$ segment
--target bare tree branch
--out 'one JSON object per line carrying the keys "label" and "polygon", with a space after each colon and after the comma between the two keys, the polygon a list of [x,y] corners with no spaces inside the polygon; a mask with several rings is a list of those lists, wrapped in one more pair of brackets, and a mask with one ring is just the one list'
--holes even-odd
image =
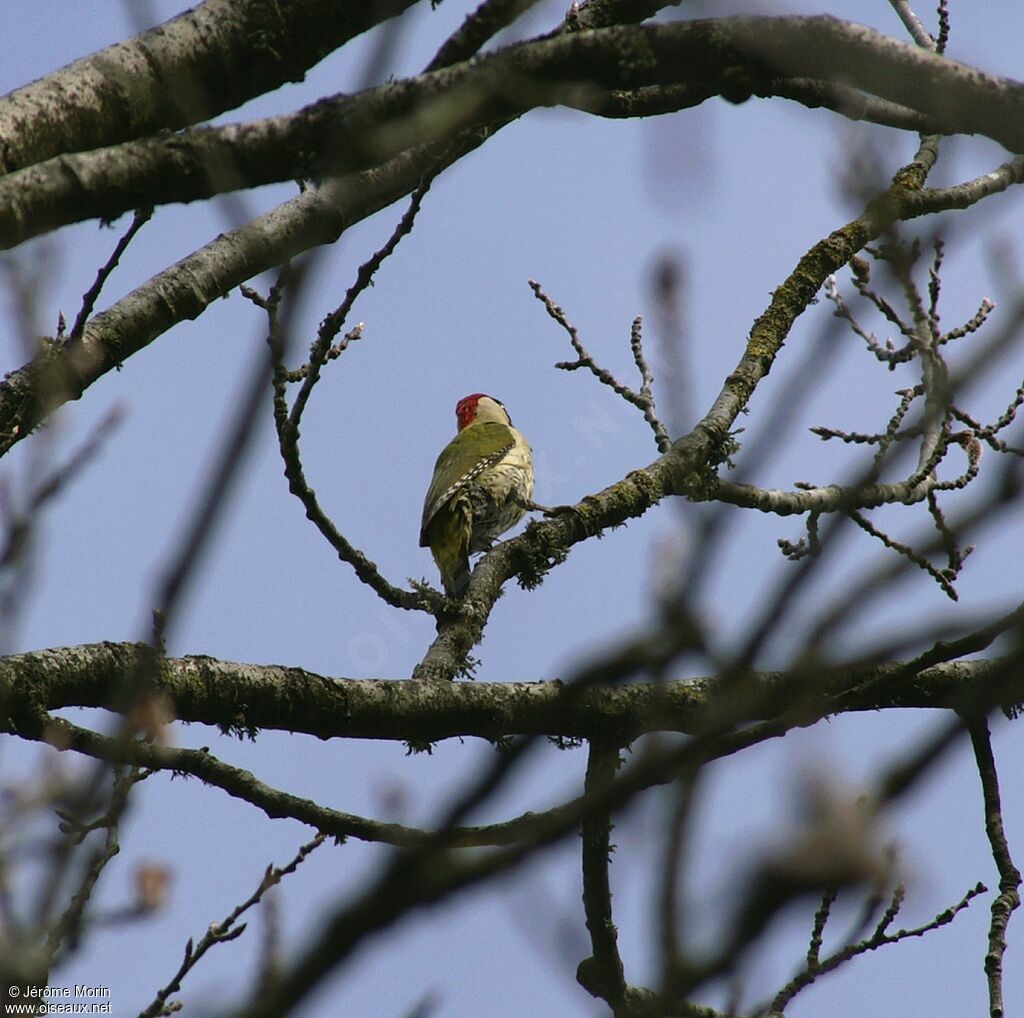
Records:
{"label": "bare tree branch", "polygon": [[274,364],[274,416],[279,448],[290,490],[301,502],[308,518],[326,539],[341,560],[352,566],[357,576],[390,605],[407,609],[424,609],[423,598],[420,593],[410,593],[391,584],[367,556],[348,541],[326,514],[306,480],[298,445],[302,415],[323,368],[335,352],[340,353],[343,347],[332,345],[358,297],[371,285],[376,272],[405,236],[411,232],[421,205],[430,185],[429,178],[418,186],[405,213],[382,248],[361,266],[342,303],[322,321],[307,361],[293,376],[301,385],[289,409],[286,390],[293,377],[286,369],[278,309],[283,291],[279,286],[272,299],[263,303],[269,318],[268,340]]}
{"label": "bare tree branch", "polygon": [[549,316],[561,325],[568,335],[572,346],[577,355],[576,361],[555,363],[556,368],[569,371],[585,367],[603,384],[609,387],[626,402],[640,409],[653,432],[659,452],[667,453],[671,447],[671,440],[665,427],[657,415],[652,389],[653,376],[644,354],[642,338],[642,320],[639,316],[634,320],[631,331],[631,348],[636,366],[641,377],[641,388],[638,392],[619,382],[610,371],[599,366],[582,343],[577,330],[569,321],[565,313],[543,290],[539,283],[530,279],[529,284],[535,295],[544,305]]}
{"label": "bare tree branch", "polygon": [[[137,206],[140,193],[153,205],[201,199],[225,191],[327,172],[334,175],[371,169],[420,144],[447,144],[464,131],[484,128],[538,106],[564,105],[601,115],[609,92],[653,85],[700,84],[701,88],[734,99],[771,95],[771,81],[780,76],[819,79],[850,85],[927,115],[929,134],[981,133],[1015,151],[1024,150],[1024,86],[897,42],[872,30],[831,19],[811,18],[731,18],[570,32],[509,47],[496,54],[348,96],[326,98],[296,114],[216,128],[192,129],[171,138],[154,138],[62,157],[15,172],[0,181],[0,245],[7,248],[62,225],[92,217],[113,218]],[[619,57],[623,49],[645,52],[645,61],[623,64]]]}
{"label": "bare tree branch", "polygon": [[990,1018],[1001,1018],[1005,1014],[1003,996],[1003,958],[1007,947],[1006,932],[1012,914],[1020,905],[1021,874],[1013,862],[1004,828],[997,772],[986,717],[969,715],[968,726],[982,788],[986,829],[993,857],[999,876],[999,892],[992,904],[988,948],[984,965],[988,982]]}
{"label": "bare tree branch", "polygon": [[359,5],[338,4],[332,0],[277,0],[271,18],[262,0],[208,0],[142,35],[94,53],[0,99],[0,135],[4,140],[0,172],[7,174],[62,154],[95,149],[205,120],[291,81],[299,80],[310,67],[357,35],[410,7],[415,0],[381,0]]}
{"label": "bare tree branch", "polygon": [[764,1010],[781,1014],[801,991],[815,982],[819,977],[835,971],[852,959],[884,946],[895,944],[905,939],[922,937],[933,930],[946,926],[968,907],[972,900],[987,890],[983,885],[979,884],[967,892],[959,901],[933,918],[928,922],[912,928],[890,932],[889,928],[895,919],[902,901],[902,885],[894,894],[892,904],[871,936],[843,947],[823,959],[819,959],[817,952],[820,947],[820,931],[825,924],[818,922],[827,917],[827,910],[823,910],[816,916],[815,931],[818,940],[812,940],[813,959],[809,952],[808,963],[776,996]]}
{"label": "bare tree branch", "polygon": [[[977,652],[1019,619],[1019,612],[996,627],[916,661],[820,666],[809,676],[803,672],[750,672],[730,677],[731,687],[712,677],[660,684],[639,683],[616,687],[612,674],[582,691],[555,682],[517,682],[424,684],[384,679],[333,679],[296,668],[239,664],[206,657],[162,658],[154,688],[168,698],[178,719],[218,726],[234,734],[250,734],[262,729],[301,732],[321,738],[344,737],[404,741],[413,736],[425,743],[456,737],[500,738],[515,733],[628,741],[647,731],[661,730],[695,734],[703,730],[710,703],[723,690],[744,684],[753,694],[734,703],[737,721],[771,720],[797,690],[808,716],[901,707],[954,708],[968,702],[983,708],[1024,702],[1024,678],[1013,671],[1016,656],[946,661],[945,655]],[[49,711],[71,706],[127,709],[118,699],[128,679],[137,674],[140,657],[153,653],[146,645],[105,643],[21,654],[0,659],[0,702],[4,709],[3,729],[16,734],[37,709]],[[632,655],[615,662],[617,673],[624,678],[658,664],[653,658]]]}
{"label": "bare tree branch", "polygon": [[310,841],[302,846],[290,862],[281,868],[269,864],[260,883],[252,895],[234,909],[222,921],[212,923],[197,945],[190,938],[186,945],[183,961],[170,981],[158,991],[153,1001],[139,1014],[138,1018],[153,1018],[172,1014],[176,1008],[167,1006],[168,999],[180,991],[182,981],[208,951],[216,945],[236,939],[245,931],[247,924],[235,925],[238,919],[248,910],[262,901],[267,892],[278,884],[285,877],[295,872],[308,855],[317,849],[327,836],[319,834]]}
{"label": "bare tree branch", "polygon": [[[934,36],[904,0],[890,0],[916,46],[829,17],[729,18],[636,24],[664,6],[661,0],[574,1],[547,34],[484,51],[534,0],[486,0],[441,44],[423,74],[388,79],[402,22],[382,27],[371,44],[361,92],[329,96],[296,112],[225,126],[192,128],[412,4],[390,0],[351,13],[321,0],[209,0],[166,26],[70,66],[0,102],[0,128],[10,172],[0,178],[0,243],[13,244],[68,223],[300,177],[301,196],[213,240],[94,316],[104,285],[143,219],[139,213],[87,292],[71,333],[36,343],[37,328],[24,329],[27,364],[0,380],[0,455],[166,330],[237,287],[266,315],[269,345],[156,597],[161,607],[152,644],[100,644],[0,657],[0,731],[85,775],[4,814],[28,827],[59,805],[60,834],[0,843],[0,987],[48,983],[47,958],[62,958],[102,924],[142,916],[164,886],[125,909],[100,911],[93,897],[114,855],[130,782],[108,794],[110,776],[190,775],[264,814],[313,826],[318,836],[194,946],[143,1015],[170,1015],[183,979],[208,948],[242,934],[239,918],[328,835],[389,845],[381,866],[334,901],[321,901],[306,943],[292,951],[270,899],[258,968],[236,1013],[277,1018],[305,1002],[383,931],[579,839],[589,951],[576,979],[619,1018],[717,1018],[740,1013],[747,961],[791,904],[817,907],[805,960],[769,1006],[778,1012],[819,976],[879,948],[945,926],[983,889],[980,885],[920,927],[892,932],[904,898],[878,827],[971,732],[1000,890],[992,908],[985,962],[992,1018],[1003,1015],[1005,939],[1021,884],[1006,838],[986,715],[1024,710],[1022,605],[1000,616],[945,610],[849,646],[838,638],[900,578],[922,567],[950,594],[978,531],[1004,520],[1024,481],[1024,451],[1012,437],[1024,396],[1016,368],[993,410],[965,409],[964,394],[1018,341],[1024,298],[994,320],[988,299],[956,327],[942,326],[951,274],[939,235],[898,228],[906,220],[968,207],[1024,181],[1024,155],[954,187],[926,188],[944,134],[978,133],[1024,153],[1024,85],[944,58],[950,12],[941,0]],[[576,351],[564,369],[584,368],[645,414],[659,457],[492,549],[479,562],[464,600],[439,599],[425,583],[396,588],[327,516],[307,482],[297,443],[305,409],[325,368],[363,334],[349,319],[355,303],[413,224],[428,182],[525,112],[555,104],[603,117],[635,117],[692,107],[715,95],[732,102],[775,96],[921,135],[915,156],[884,184],[850,160],[864,211],[813,245],[774,291],[704,418],[674,442],[655,410],[654,381],[636,315],[629,340],[640,382],[630,389],[595,362],[561,308],[531,284]],[[273,414],[288,483],[337,556],[392,607],[432,612],[438,633],[409,681],[334,678],[295,669],[166,656],[162,634],[204,546],[272,371]],[[837,714],[911,707],[943,712],[928,733],[875,772],[865,796],[817,783],[802,818],[771,850],[754,850],[710,940],[686,902],[687,847],[699,817],[694,794],[711,765]],[[705,503],[665,564],[649,619],[560,681],[460,683],[509,579],[530,590],[577,545],[674,497]],[[171,719],[214,725],[227,738],[275,730],[327,738],[400,740],[413,753],[444,739],[483,738],[497,747],[420,829],[350,814],[277,788],[206,750],[176,748],[165,739]],[[842,325],[825,328],[764,430],[739,456],[739,421],[820,289],[882,368],[915,373],[876,422],[814,431],[865,462],[832,485],[798,481],[786,492],[719,480],[720,467],[765,462],[815,378]],[[705,620],[711,561],[736,513],[715,502],[807,517],[805,539],[780,543],[794,564],[780,563],[736,638]],[[353,224],[409,194],[409,209],[319,328],[307,358],[286,356],[293,298],[291,258],[340,238]],[[661,964],[653,989],[630,985],[612,906],[611,835],[656,785],[672,790],[653,818],[650,941]],[[551,807],[479,826],[546,736],[562,749],[590,743],[586,781]],[[809,602],[843,535],[859,526],[887,548],[828,597]],[[842,888],[859,890],[856,921],[835,950],[826,931]],[[32,490],[31,512],[62,488],[96,442]],[[107,735],[57,714],[85,706],[115,715]],[[659,293],[668,337],[682,335],[670,271]],[[22,922],[19,858],[28,853],[41,872]],[[722,1014],[691,999],[725,979],[735,985]],[[906,540],[881,529],[914,504],[923,525]],[[243,284],[262,270],[284,266],[266,297]],[[974,486],[984,445],[999,454],[997,469]],[[849,263],[857,296],[846,304],[834,275]],[[246,61],[229,87],[218,88],[215,54],[227,69]],[[19,558],[14,523],[0,565]],[[414,1009],[425,1015],[436,1003],[428,989]]]}
{"label": "bare tree branch", "polygon": [[107,280],[117,266],[122,256],[137,233],[152,216],[152,209],[144,209],[135,212],[131,225],[118,242],[108,261],[101,267],[94,282],[83,296],[82,305],[70,332],[70,338],[75,339],[80,337],[93,310],[96,302]]}
{"label": "bare tree branch", "polygon": [[[623,1015],[628,987],[624,974],[624,968],[617,944],[617,931],[613,922],[610,877],[612,846],[610,838],[612,827],[610,814],[596,812],[583,819],[581,835],[582,845],[583,900],[592,953],[591,957],[581,962],[577,972],[577,979],[591,994],[605,1000],[616,1016]],[[589,748],[585,793],[595,798],[605,795],[614,778],[619,761],[618,745],[602,745],[592,742]]]}

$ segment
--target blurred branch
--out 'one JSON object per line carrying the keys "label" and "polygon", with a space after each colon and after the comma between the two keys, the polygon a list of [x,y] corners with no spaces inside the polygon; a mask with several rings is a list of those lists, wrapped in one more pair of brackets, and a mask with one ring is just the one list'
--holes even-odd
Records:
{"label": "blurred branch", "polygon": [[[267,996],[250,1000],[235,1014],[264,1018],[290,1013],[328,974],[338,972],[366,938],[396,924],[413,911],[453,897],[487,879],[513,871],[541,850],[558,843],[591,817],[624,807],[646,789],[667,782],[680,768],[695,767],[784,733],[780,725],[761,725],[734,732],[715,731],[666,749],[647,742],[628,767],[597,794],[574,800],[571,808],[537,823],[528,842],[465,857],[451,854],[447,821],[425,844],[398,852],[377,879],[367,884],[356,898],[337,905],[319,936],[297,956]],[[861,862],[858,845],[842,845],[839,854],[813,852],[818,869],[772,891],[772,874],[768,867],[740,909],[759,917],[760,926],[738,927],[738,946],[790,900],[813,889],[816,883],[865,879],[867,871],[850,868]],[[958,720],[882,775],[867,818],[909,791],[952,744],[962,728]],[[679,987],[680,996],[732,968],[737,956],[728,944],[706,964],[686,973]],[[446,815],[449,822],[481,803],[509,769],[499,760]],[[703,1014],[706,1009],[675,1005],[663,1014]],[[760,909],[763,887],[771,893],[765,910]],[[637,1000],[637,1013],[651,1000],[643,993]],[[519,741],[511,752],[519,759],[526,742]],[[809,833],[814,838],[830,832],[813,828]],[[818,826],[827,827],[833,818],[826,814]],[[841,825],[833,833],[843,837],[845,828]],[[581,673],[572,686],[584,680]]]}
{"label": "blurred branch", "polygon": [[[80,844],[89,833],[96,830],[105,831],[103,844],[94,849],[83,871],[77,887],[65,911],[49,930],[47,938],[47,953],[52,962],[61,950],[67,952],[75,948],[83,928],[85,911],[99,878],[106,866],[119,852],[119,823],[127,807],[128,795],[132,787],[148,775],[134,768],[125,773],[116,768],[112,774],[113,784],[109,807],[101,818],[85,825],[66,814],[62,817],[61,831],[71,843]],[[54,875],[59,871],[59,867],[54,867]],[[39,916],[47,915],[44,910]]]}
{"label": "blurred branch", "polygon": [[[661,755],[633,768],[629,780],[621,780],[594,791],[598,798],[585,795],[573,801],[566,810],[538,817],[527,841],[508,848],[457,856],[448,851],[451,845],[450,825],[487,800],[509,774],[532,743],[528,740],[519,740],[463,792],[452,807],[447,810],[436,834],[419,846],[396,853],[381,874],[368,884],[355,899],[336,905],[317,938],[296,957],[268,995],[250,999],[237,1014],[252,1018],[269,1018],[289,1013],[330,973],[338,971],[368,936],[389,928],[414,910],[443,900],[451,901],[455,895],[499,874],[512,872],[542,849],[561,841],[592,815],[623,804],[650,785],[663,779],[664,766],[673,758]],[[687,746],[683,752],[690,755],[694,747]]]}
{"label": "blurred branch", "polygon": [[[828,894],[835,889],[867,885],[871,891],[860,925],[868,924],[881,901],[880,888],[890,875],[892,859],[884,859],[877,841],[877,818],[909,793],[958,742],[964,727],[958,716],[950,722],[941,724],[927,739],[911,748],[875,778],[873,793],[853,798],[841,795],[822,783],[813,787],[804,829],[788,839],[780,848],[758,862],[744,894],[740,897],[722,946],[711,952],[705,961],[681,972],[676,991],[683,996],[709,980],[737,970],[743,954],[762,938],[768,926],[788,904],[814,894],[826,893],[825,904],[819,911],[806,967],[780,995],[791,996],[814,980],[824,963],[815,963],[820,946],[816,943],[829,913]],[[920,936],[948,922],[985,888],[980,884],[955,905],[921,927],[891,935],[887,931],[902,904],[902,889],[898,885],[872,937],[836,952],[836,965],[848,960],[847,951],[859,953],[912,936]],[[673,754],[678,763],[688,756],[686,749]],[[749,728],[743,734],[745,743],[755,733]]]}
{"label": "blurred branch", "polygon": [[[25,986],[42,978],[80,949],[86,936],[110,919],[98,911],[93,901],[101,876],[120,850],[119,832],[133,786],[149,774],[132,768],[127,771],[117,767],[104,770],[102,788],[88,777],[80,781],[41,781],[22,803],[8,801],[0,825],[4,837],[0,850],[0,879],[2,883],[2,924],[0,928],[0,993],[6,998],[7,986]],[[44,832],[36,843],[21,847],[42,864],[34,888],[29,880],[7,881],[17,868],[10,835],[20,827],[23,834],[40,828],[32,822],[31,813],[39,813]],[[48,833],[55,813],[59,818],[58,830]],[[17,906],[18,895],[26,899],[24,910]],[[90,835],[100,832],[99,842]]]}
{"label": "blurred branch", "polygon": [[[687,982],[689,973],[694,967],[688,952],[691,944],[685,944],[683,937],[690,930],[691,922],[683,920],[686,897],[684,880],[688,873],[691,856],[688,842],[695,826],[696,800],[697,790],[705,773],[699,766],[687,768],[676,774],[670,790],[671,805],[664,822],[664,851],[659,876],[657,928],[660,942],[660,965],[659,998],[663,1002],[677,998],[676,987]],[[696,1016],[702,1013],[700,1008],[687,1002],[686,1006],[677,1006],[678,1013]]]}
{"label": "blurred branch", "polygon": [[[226,432],[217,444],[212,459],[180,537],[159,577],[154,598],[154,611],[158,620],[154,642],[160,651],[175,621],[189,584],[210,544],[215,525],[225,511],[230,493],[239,482],[245,457],[257,434],[257,416],[273,374],[274,366],[270,353],[257,348],[244,379],[244,386],[233,408]],[[304,270],[288,274],[294,290],[300,290],[305,278]],[[279,341],[282,352],[291,347],[286,329]]]}
{"label": "blurred branch", "polygon": [[30,528],[37,520],[39,511],[61,493],[103,448],[110,436],[123,420],[123,408],[115,405],[100,420],[84,443],[62,464],[51,471],[35,488],[30,497],[25,511],[21,513],[11,511],[9,507],[5,507],[3,530],[6,532],[0,545],[0,569],[7,568],[18,559]]}

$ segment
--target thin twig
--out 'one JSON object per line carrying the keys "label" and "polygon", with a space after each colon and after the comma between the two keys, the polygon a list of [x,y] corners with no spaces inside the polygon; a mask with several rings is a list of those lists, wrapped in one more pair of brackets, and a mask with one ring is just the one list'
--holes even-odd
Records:
{"label": "thin twig", "polygon": [[535,4],[538,0],[485,0],[473,12],[466,16],[459,28],[442,44],[434,57],[426,67],[424,73],[440,69],[469,58],[476,54],[489,39],[512,23]]}
{"label": "thin twig", "polygon": [[653,391],[653,374],[644,355],[642,339],[642,318],[638,315],[631,325],[631,348],[642,382],[639,394],[645,419],[654,432],[659,453],[667,453],[671,447],[671,440],[665,427],[656,413]]}
{"label": "thin twig", "polygon": [[892,6],[916,43],[923,48],[934,51],[936,47],[936,41],[927,30],[911,7],[908,0],[889,0]]}
{"label": "thin twig", "polygon": [[340,352],[331,354],[332,343],[346,321],[356,300],[373,282],[375,275],[383,263],[394,251],[402,239],[411,233],[423,200],[430,188],[432,178],[427,178],[412,192],[407,209],[384,245],[359,267],[355,280],[346,293],[341,303],[325,317],[319,328],[306,365],[289,374],[289,381],[303,379],[303,384],[296,395],[289,414],[289,427],[294,430],[298,429],[306,405],[319,378],[319,374],[326,360],[335,358]]}
{"label": "thin twig", "polygon": [[105,830],[103,845],[95,850],[84,869],[78,886],[66,910],[50,929],[47,938],[47,953],[52,960],[61,951],[66,952],[76,946],[84,923],[84,914],[96,885],[105,867],[119,852],[119,824],[127,806],[128,795],[132,787],[148,775],[135,767],[124,773],[118,768],[113,769],[113,788],[109,807],[102,817],[88,824],[79,824],[66,817],[61,825],[62,831],[77,845],[93,830]]}
{"label": "thin twig", "polygon": [[890,905],[875,931],[870,937],[845,946],[814,965],[808,963],[786,986],[781,989],[769,1005],[756,1009],[754,1013],[782,1013],[797,995],[821,976],[831,973],[854,958],[882,947],[898,943],[903,940],[920,937],[953,921],[959,913],[969,906],[970,902],[986,890],[983,885],[979,884],[967,892],[957,903],[937,915],[927,923],[910,929],[901,929],[891,934],[886,931],[895,916],[902,901],[901,887],[897,887]]}
{"label": "thin twig", "polygon": [[848,513],[849,518],[867,533],[879,540],[884,546],[902,556],[930,575],[951,600],[957,601],[959,596],[946,569],[940,569],[934,566],[925,558],[909,546],[896,540],[875,526],[861,513],[856,511]]}
{"label": "thin twig", "polygon": [[[426,180],[415,190],[405,213],[382,248],[359,268],[356,279],[340,304],[321,323],[306,364],[294,372],[289,372],[285,365],[280,314],[283,280],[264,299],[255,294],[249,297],[266,311],[269,325],[267,340],[273,364],[273,412],[279,447],[290,489],[303,505],[307,516],[343,562],[351,566],[360,580],[369,586],[388,604],[408,610],[431,610],[422,593],[407,591],[392,584],[382,575],[374,562],[346,538],[327,515],[306,479],[299,448],[300,425],[303,413],[325,363],[342,352],[353,339],[361,335],[361,325],[350,331],[336,346],[334,341],[359,295],[372,284],[374,276],[382,263],[411,231],[430,182]],[[301,379],[302,383],[289,410],[286,391],[287,383]]]}
{"label": "thin twig", "polygon": [[31,526],[38,518],[38,512],[48,502],[61,493],[102,449],[112,433],[122,421],[124,414],[121,406],[115,404],[96,425],[84,443],[62,464],[50,472],[36,487],[30,496],[27,510],[22,514],[9,513],[5,525],[6,533],[4,541],[0,548],[0,569],[9,565],[15,560]]}
{"label": "thin twig", "polygon": [[832,889],[824,893],[821,904],[815,914],[812,930],[807,953],[807,967],[809,971],[818,969],[820,965],[820,953],[823,941],[824,930],[830,916],[832,906],[838,895],[837,890]]}
{"label": "thin twig", "polygon": [[292,874],[305,859],[326,840],[327,835],[319,834],[302,846],[290,862],[281,868],[268,865],[262,879],[253,894],[219,922],[213,922],[197,945],[190,938],[186,945],[183,960],[177,971],[168,983],[158,991],[153,1001],[139,1014],[138,1018],[158,1018],[172,1014],[176,1008],[167,1004],[168,998],[180,991],[182,981],[190,971],[213,946],[236,939],[245,931],[247,924],[235,925],[238,919],[248,910],[260,902],[266,893],[286,876]]}
{"label": "thin twig", "polygon": [[93,284],[83,296],[81,306],[68,338],[76,341],[82,335],[104,285],[118,264],[121,257],[137,233],[153,215],[153,207],[136,210],[129,228],[119,240],[106,264],[100,269]]}
{"label": "thin twig", "polygon": [[616,394],[640,410],[653,431],[659,451],[665,454],[671,447],[671,440],[665,427],[656,414],[652,389],[653,377],[644,355],[642,345],[641,317],[635,318],[631,328],[631,348],[641,379],[641,388],[638,392],[619,382],[611,372],[597,364],[580,339],[578,331],[568,319],[565,312],[543,290],[540,284],[533,280],[529,280],[529,285],[539,301],[543,303],[550,317],[560,324],[568,335],[572,346],[577,355],[577,360],[558,362],[555,367],[562,370],[571,371],[586,367],[602,384],[611,388]]}

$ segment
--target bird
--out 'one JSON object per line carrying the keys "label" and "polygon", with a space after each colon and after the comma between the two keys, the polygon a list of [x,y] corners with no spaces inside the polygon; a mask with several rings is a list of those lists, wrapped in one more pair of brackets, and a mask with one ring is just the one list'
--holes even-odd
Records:
{"label": "bird", "polygon": [[430,549],[448,597],[461,598],[469,583],[469,555],[488,550],[496,539],[518,523],[532,503],[534,476],[531,447],[525,438],[513,425],[505,406],[496,398],[483,393],[473,393],[456,404],[457,434],[439,454],[424,502],[419,544]]}

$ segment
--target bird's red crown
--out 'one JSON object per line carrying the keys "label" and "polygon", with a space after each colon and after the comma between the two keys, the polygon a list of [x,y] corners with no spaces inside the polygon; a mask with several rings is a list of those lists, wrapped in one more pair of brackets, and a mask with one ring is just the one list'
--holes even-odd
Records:
{"label": "bird's red crown", "polygon": [[475,393],[465,397],[458,402],[456,408],[456,414],[459,432],[472,423],[476,419],[477,412],[477,406],[480,399],[487,395],[483,393]]}

